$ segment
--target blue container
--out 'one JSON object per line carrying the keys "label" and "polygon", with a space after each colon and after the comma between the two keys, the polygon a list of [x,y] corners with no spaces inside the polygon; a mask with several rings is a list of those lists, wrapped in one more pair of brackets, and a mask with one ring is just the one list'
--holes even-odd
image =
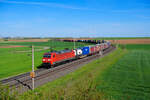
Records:
{"label": "blue container", "polygon": [[87,47],[82,47],[82,55],[88,55],[90,53],[90,49],[89,46],[85,46]]}
{"label": "blue container", "polygon": [[107,42],[107,45],[110,46],[112,44],[109,42]]}

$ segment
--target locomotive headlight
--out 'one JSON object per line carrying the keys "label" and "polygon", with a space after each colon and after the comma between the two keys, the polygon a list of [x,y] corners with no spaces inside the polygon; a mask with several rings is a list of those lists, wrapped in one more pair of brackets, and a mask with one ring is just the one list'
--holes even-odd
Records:
{"label": "locomotive headlight", "polygon": [[45,59],[42,60],[45,61]]}

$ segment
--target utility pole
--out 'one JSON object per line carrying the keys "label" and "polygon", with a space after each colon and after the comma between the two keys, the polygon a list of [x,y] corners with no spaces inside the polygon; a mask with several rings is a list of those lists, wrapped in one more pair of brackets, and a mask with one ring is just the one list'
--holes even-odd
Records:
{"label": "utility pole", "polygon": [[31,71],[30,76],[32,79],[32,90],[34,90],[34,84],[35,86],[34,81],[35,74],[34,69],[34,46],[32,44],[32,73]]}
{"label": "utility pole", "polygon": [[75,48],[75,37],[74,39],[74,50]]}
{"label": "utility pole", "polygon": [[117,49],[118,48],[118,44],[116,39],[115,41]]}
{"label": "utility pole", "polygon": [[51,40],[47,41],[49,42],[50,53],[52,51],[51,42],[53,41]]}

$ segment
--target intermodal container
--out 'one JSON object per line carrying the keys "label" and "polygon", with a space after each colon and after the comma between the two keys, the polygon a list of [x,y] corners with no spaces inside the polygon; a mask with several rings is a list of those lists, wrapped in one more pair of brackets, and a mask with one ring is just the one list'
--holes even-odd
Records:
{"label": "intermodal container", "polygon": [[89,46],[85,46],[87,47],[83,47],[82,50],[82,55],[88,55],[90,53],[90,49]]}

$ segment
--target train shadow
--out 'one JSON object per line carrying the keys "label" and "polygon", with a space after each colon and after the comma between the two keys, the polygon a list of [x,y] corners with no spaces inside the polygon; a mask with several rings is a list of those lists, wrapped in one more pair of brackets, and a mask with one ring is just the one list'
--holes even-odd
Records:
{"label": "train shadow", "polygon": [[76,60],[77,59],[70,59],[72,60],[68,60],[55,64],[54,67],[55,67],[65,64],[69,63]]}
{"label": "train shadow", "polygon": [[75,59],[70,59],[72,60],[68,60],[58,63],[56,63],[56,64],[52,66],[49,64],[42,64],[37,67],[39,69],[44,69],[42,68],[46,69],[53,68],[61,65],[66,64],[70,62],[77,60]]}
{"label": "train shadow", "polygon": [[46,68],[42,65],[44,64],[39,64],[41,65],[37,66],[37,69],[41,69]]}
{"label": "train shadow", "polygon": [[39,64],[41,65],[37,66],[37,69],[47,69],[51,68],[51,66],[47,64]]}

